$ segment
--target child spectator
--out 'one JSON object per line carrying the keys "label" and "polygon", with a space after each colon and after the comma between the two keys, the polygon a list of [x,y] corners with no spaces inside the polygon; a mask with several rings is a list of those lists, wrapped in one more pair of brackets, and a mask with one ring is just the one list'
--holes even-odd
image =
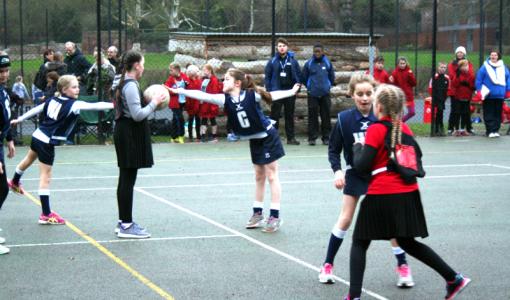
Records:
{"label": "child spectator", "polygon": [[23,82],[23,77],[21,76],[17,76],[13,85],[12,90],[18,97],[24,100],[29,99],[30,97],[26,87]]}
{"label": "child spectator", "polygon": [[443,114],[445,107],[445,102],[448,95],[450,84],[450,77],[446,74],[447,66],[444,62],[439,62],[437,69],[437,73],[430,79],[429,84],[429,93],[432,97],[432,105],[433,109],[435,108],[434,132],[434,136],[445,136],[444,130],[443,119]]}
{"label": "child spectator", "polygon": [[[186,101],[186,97],[182,95],[172,94],[170,96],[169,108],[172,110],[173,116],[172,121],[171,140],[172,142],[182,144],[184,143],[184,122],[183,111]],[[180,65],[176,63],[171,63],[169,67],[170,71],[170,75],[164,84],[171,88],[184,88],[189,84],[189,80],[186,74],[182,73]]]}
{"label": "child spectator", "polygon": [[[379,56],[374,59],[374,72],[373,76],[376,81],[381,84],[389,83],[389,76],[387,72],[384,68],[384,61],[385,63],[383,56]],[[366,74],[369,74],[370,70],[367,70]]]}
{"label": "child spectator", "polygon": [[415,115],[415,111],[414,94],[413,89],[416,85],[416,80],[414,75],[412,71],[409,66],[407,59],[404,57],[399,57],[397,67],[392,73],[389,79],[391,83],[401,88],[405,94],[406,100],[405,106],[407,107],[407,112],[404,116],[402,120],[404,122],[411,118]]}
{"label": "child spectator", "polygon": [[60,77],[58,73],[54,71],[47,73],[46,78],[47,85],[44,91],[44,95],[41,99],[41,102],[44,102],[45,99],[48,99],[54,96],[57,91],[57,84],[59,77]]}
{"label": "child spectator", "polygon": [[[185,109],[188,115],[188,133],[190,141],[193,142],[193,126],[195,123],[195,128],[196,138],[198,142],[200,139],[200,116],[199,118],[200,102],[192,98],[186,97]],[[189,83],[186,89],[195,90],[201,90],[202,81],[199,75],[200,69],[195,65],[189,65],[186,72],[189,79]]]}
{"label": "child spectator", "polygon": [[455,130],[454,135],[457,136],[466,136],[470,135],[468,131],[470,122],[470,103],[475,87],[475,79],[474,75],[469,68],[469,63],[466,59],[458,61],[458,74],[454,79],[452,83],[455,92],[452,101],[452,122]]}
{"label": "child spectator", "polygon": [[[219,110],[219,106],[208,102],[201,103],[199,115],[201,120],[200,133],[202,142],[206,142],[206,137],[208,122],[211,126],[212,142],[217,142],[217,126],[216,117],[218,116]],[[217,94],[222,93],[222,84],[215,75],[212,66],[206,63],[203,68],[203,77],[201,89],[203,92],[211,94]]]}

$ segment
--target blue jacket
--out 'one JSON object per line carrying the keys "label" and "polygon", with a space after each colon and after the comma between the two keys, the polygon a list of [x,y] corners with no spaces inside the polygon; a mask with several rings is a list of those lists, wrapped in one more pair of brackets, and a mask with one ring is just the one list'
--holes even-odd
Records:
{"label": "blue jacket", "polygon": [[324,54],[320,59],[316,59],[314,56],[305,63],[303,70],[302,82],[307,85],[306,86],[309,94],[314,97],[321,97],[329,94],[331,86],[334,84],[335,75],[333,67],[331,63]]}
{"label": "blue jacket", "polygon": [[[276,52],[275,56],[268,61],[265,68],[265,87],[268,92],[272,91],[281,90],[279,79],[279,76],[281,69],[280,61],[281,63],[280,55]],[[287,64],[291,63],[292,77],[293,84],[301,82],[301,72],[299,64],[295,58],[294,53],[289,51],[287,53],[288,59]]]}
{"label": "blue jacket", "polygon": [[[510,73],[507,67],[503,64],[504,71],[505,77],[503,80],[505,83],[505,85],[495,84],[491,79],[488,73],[487,68],[487,64],[484,63],[477,73],[476,78],[475,85],[477,91],[481,91],[483,84],[491,91],[484,99],[504,99],[506,93],[510,91]],[[493,69],[497,75],[496,68],[491,65],[488,66]]]}

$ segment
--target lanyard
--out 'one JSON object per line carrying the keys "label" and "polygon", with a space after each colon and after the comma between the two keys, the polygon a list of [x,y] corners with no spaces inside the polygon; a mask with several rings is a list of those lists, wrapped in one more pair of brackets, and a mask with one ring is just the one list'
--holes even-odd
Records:
{"label": "lanyard", "polygon": [[283,72],[285,71],[285,67],[287,64],[289,57],[288,55],[287,55],[285,60],[283,64],[282,63],[281,59],[279,62],[281,67],[281,71]]}

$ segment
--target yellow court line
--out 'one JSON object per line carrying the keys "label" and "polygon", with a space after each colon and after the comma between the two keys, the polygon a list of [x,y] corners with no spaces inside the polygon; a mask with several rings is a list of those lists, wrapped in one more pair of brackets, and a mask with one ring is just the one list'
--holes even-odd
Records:
{"label": "yellow court line", "polygon": [[[158,294],[163,298],[169,300],[174,300],[173,296],[172,296],[164,290],[155,284],[147,278],[138,272],[121,259],[114,254],[109,250],[100,244],[94,239],[85,233],[73,224],[66,220],[66,225],[73,231],[78,235],[87,241],[112,260],[126,270],[133,276],[145,285]],[[37,205],[41,206],[40,201],[36,199],[33,195],[25,191],[24,195]]]}

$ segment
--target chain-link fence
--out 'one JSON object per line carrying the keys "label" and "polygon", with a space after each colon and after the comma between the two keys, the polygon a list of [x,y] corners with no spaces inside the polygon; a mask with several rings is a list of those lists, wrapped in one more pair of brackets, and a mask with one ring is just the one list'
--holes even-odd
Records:
{"label": "chain-link fence", "polygon": [[[464,46],[469,59],[477,70],[488,54],[488,50],[495,48],[506,54],[510,45],[510,23],[500,16],[509,15],[510,5],[499,0],[438,1],[436,43],[433,35],[434,1],[414,0],[373,1],[369,0],[298,1],[280,0],[201,0],[177,1],[99,0],[100,15],[88,1],[37,0],[2,0],[1,44],[13,59],[10,86],[19,75],[32,95],[35,78],[44,61],[43,53],[49,48],[66,56],[64,42],[74,41],[90,63],[94,63],[93,49],[99,44],[105,53],[108,46],[114,45],[122,52],[132,48],[141,49],[145,55],[145,72],[140,82],[143,89],[152,84],[165,82],[169,75],[169,63],[178,63],[184,71],[189,64],[195,64],[201,69],[209,63],[220,80],[228,67],[236,67],[251,75],[259,85],[264,85],[264,67],[274,54],[272,44],[278,36],[286,38],[301,67],[311,57],[313,44],[322,43],[336,71],[335,86],[330,90],[333,102],[331,117],[353,103],[347,97],[347,83],[352,72],[369,70],[369,32],[372,24],[377,55],[385,57],[385,67],[389,74],[395,69],[397,57],[405,56],[416,77],[416,115],[409,122],[422,123],[426,114],[423,99],[428,96],[427,89],[432,73],[435,49],[436,62],[452,62],[457,46]],[[166,141],[170,140],[172,111],[168,109],[156,112],[151,118],[155,141]],[[298,97],[295,114],[296,132],[307,134],[307,110],[306,93],[302,92]],[[82,94],[97,94],[98,78],[101,86],[109,85],[105,76],[96,76],[89,80],[90,88]],[[36,119],[18,128],[19,139],[30,135],[37,125]],[[78,129],[79,142],[95,142],[97,133],[87,134],[85,129]],[[18,106],[19,112],[25,112],[36,103],[32,96]],[[112,125],[108,123],[98,130],[108,139]],[[225,120],[220,110],[218,117],[220,132],[225,133]],[[100,44],[98,37],[98,23],[100,30]],[[85,78],[83,88],[87,88]]]}

